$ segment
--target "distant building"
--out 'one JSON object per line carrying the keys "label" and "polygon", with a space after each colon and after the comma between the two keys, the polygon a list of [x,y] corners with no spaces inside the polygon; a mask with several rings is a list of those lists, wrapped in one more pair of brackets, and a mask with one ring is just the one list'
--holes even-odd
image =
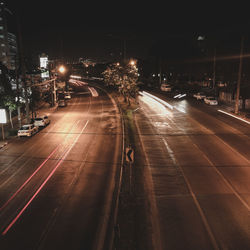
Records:
{"label": "distant building", "polygon": [[6,7],[4,2],[0,2],[0,61],[10,70],[15,70],[16,66],[17,54],[17,40],[15,34],[11,33],[8,28],[8,19],[11,18],[12,14]]}
{"label": "distant building", "polygon": [[45,79],[49,78],[50,74],[49,76],[49,67],[48,62],[49,64],[48,57],[47,55],[43,53],[43,55],[42,53],[39,57],[40,61],[39,59],[40,63],[40,68],[42,72],[41,75],[42,78]]}

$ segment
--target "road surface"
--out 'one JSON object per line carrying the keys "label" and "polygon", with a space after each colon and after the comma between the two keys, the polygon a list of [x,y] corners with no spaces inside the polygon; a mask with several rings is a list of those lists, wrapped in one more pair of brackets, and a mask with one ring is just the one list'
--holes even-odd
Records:
{"label": "road surface", "polygon": [[[109,222],[117,176],[121,168],[122,144],[122,133],[118,109],[108,95],[99,89],[95,91],[93,96],[88,88],[84,86],[77,86],[77,92],[68,103],[67,107],[59,108],[48,116],[51,121],[49,125],[30,138],[16,138],[0,151],[0,250],[27,249],[54,249],[102,249],[108,240],[106,233],[109,226]],[[46,110],[40,110],[39,113],[46,112]]]}
{"label": "road surface", "polygon": [[149,190],[148,195],[151,203],[153,235],[155,249],[188,249],[192,250],[199,249],[250,249],[250,147],[250,125],[221,113],[215,108],[195,100],[187,99],[175,101],[165,98],[171,106],[157,101],[146,94],[139,97],[140,108],[134,114],[138,135],[145,160],[145,182]]}

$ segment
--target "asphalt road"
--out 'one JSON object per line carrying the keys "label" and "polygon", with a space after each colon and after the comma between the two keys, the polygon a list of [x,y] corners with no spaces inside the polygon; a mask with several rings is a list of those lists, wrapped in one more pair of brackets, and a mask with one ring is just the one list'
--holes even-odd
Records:
{"label": "asphalt road", "polygon": [[164,98],[173,106],[166,106],[147,96],[143,95],[139,99],[140,108],[134,114],[137,129],[145,162],[145,182],[149,190],[148,194],[151,205],[152,233],[155,249],[187,249],[196,250],[205,249],[250,249],[250,144],[250,125],[218,112],[216,108],[191,99],[176,100]]}
{"label": "asphalt road", "polygon": [[48,126],[30,138],[16,138],[0,151],[0,250],[27,249],[54,249],[101,249],[107,240],[106,235],[116,181],[116,176],[121,166],[122,148],[122,134],[119,111],[108,95],[98,89],[98,96],[85,86],[76,86],[78,91],[68,103],[67,107],[59,108],[49,115],[51,122]]}

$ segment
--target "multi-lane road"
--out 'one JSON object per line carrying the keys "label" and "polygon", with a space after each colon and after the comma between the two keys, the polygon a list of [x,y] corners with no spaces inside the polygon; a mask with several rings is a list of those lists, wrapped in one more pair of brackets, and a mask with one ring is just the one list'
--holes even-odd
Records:
{"label": "multi-lane road", "polygon": [[[27,249],[102,249],[111,242],[108,233],[111,212],[114,208],[115,191],[121,166],[123,132],[122,132],[119,112],[111,97],[99,89],[95,91],[84,86],[78,86],[78,92],[72,95],[72,99],[68,101],[67,107],[58,108],[49,114],[50,124],[30,138],[16,138],[0,151],[0,250]],[[45,113],[49,110],[40,110],[39,113]]]}
{"label": "multi-lane road", "polygon": [[165,98],[167,103],[160,102],[146,93],[140,96],[140,108],[135,113],[135,120],[139,139],[142,146],[142,155],[145,159],[145,179],[149,192],[149,199],[151,203],[153,235],[155,249],[250,249],[250,134],[250,125],[220,112],[215,108],[194,100],[180,100],[176,101]]}
{"label": "multi-lane road", "polygon": [[[45,110],[38,111],[45,114],[49,112],[50,124],[30,138],[16,138],[0,151],[0,249],[8,250],[19,249],[73,249],[86,249],[91,250],[108,249],[112,244],[113,219],[116,213],[117,197],[124,154],[124,134],[119,111],[113,99],[105,92],[99,88],[91,88],[78,82],[75,86],[77,90],[66,106],[53,111]],[[161,96],[165,103],[145,93],[139,97],[139,103],[133,114],[135,127],[135,158],[133,169],[140,165],[144,193],[147,206],[143,212],[148,225],[143,236],[137,236],[137,246],[144,245],[139,240],[147,238],[151,249],[160,250],[171,249],[250,249],[250,125],[220,112],[215,107],[211,107],[192,99],[174,100]],[[132,170],[132,175],[140,172]]]}

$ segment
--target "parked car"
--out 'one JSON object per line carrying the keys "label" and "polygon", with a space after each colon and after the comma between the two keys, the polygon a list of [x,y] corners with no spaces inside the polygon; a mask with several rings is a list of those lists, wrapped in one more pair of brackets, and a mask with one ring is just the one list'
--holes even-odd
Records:
{"label": "parked car", "polygon": [[192,96],[198,100],[202,100],[206,97],[205,93],[201,92],[199,92],[195,94]]}
{"label": "parked car", "polygon": [[218,105],[218,102],[216,98],[211,96],[204,98],[204,102],[207,104],[212,105]]}
{"label": "parked car", "polygon": [[26,136],[30,137],[34,134],[38,132],[38,127],[34,126],[34,124],[25,124],[27,125],[23,125],[18,131],[18,135],[19,137]]}
{"label": "parked car", "polygon": [[172,89],[171,85],[163,83],[163,85],[162,83],[160,88],[163,92],[164,91],[170,92]]}
{"label": "parked car", "polygon": [[58,103],[58,107],[66,107],[67,105],[67,104],[66,100],[59,100]]}
{"label": "parked car", "polygon": [[37,127],[43,127],[47,126],[50,122],[50,121],[47,115],[43,115],[45,116],[37,117],[34,119],[34,125]]}
{"label": "parked car", "polygon": [[65,92],[64,98],[67,99],[71,99],[71,94],[69,92]]}

